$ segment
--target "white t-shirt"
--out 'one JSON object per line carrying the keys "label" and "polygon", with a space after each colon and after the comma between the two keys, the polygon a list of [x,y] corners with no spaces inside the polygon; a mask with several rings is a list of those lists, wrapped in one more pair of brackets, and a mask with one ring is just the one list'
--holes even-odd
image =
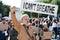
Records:
{"label": "white t-shirt", "polygon": [[53,22],[52,25],[52,27],[57,27],[57,23]]}

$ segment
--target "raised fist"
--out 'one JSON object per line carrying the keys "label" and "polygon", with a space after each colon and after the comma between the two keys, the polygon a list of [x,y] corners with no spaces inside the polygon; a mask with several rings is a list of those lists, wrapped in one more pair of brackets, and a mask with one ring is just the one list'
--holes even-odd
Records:
{"label": "raised fist", "polygon": [[10,7],[10,12],[13,13],[15,12],[16,7],[14,6],[12,7]]}

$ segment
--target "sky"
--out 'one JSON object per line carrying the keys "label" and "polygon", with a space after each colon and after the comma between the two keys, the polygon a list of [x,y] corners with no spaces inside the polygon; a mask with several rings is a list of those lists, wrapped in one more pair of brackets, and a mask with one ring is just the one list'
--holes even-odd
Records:
{"label": "sky", "polygon": [[[12,6],[16,6],[16,7],[20,8],[21,2],[21,0],[1,0],[4,4]],[[15,13],[16,15],[17,20],[19,20],[21,15],[23,14],[20,13]],[[11,14],[9,14],[9,19],[11,19]],[[34,0],[26,0],[28,1],[36,1]],[[24,0],[24,1],[25,1],[25,0]]]}
{"label": "sky", "polygon": [[[7,5],[19,7],[20,9],[21,1],[22,0],[2,0],[3,3]],[[36,1],[34,0],[27,0],[30,1]]]}

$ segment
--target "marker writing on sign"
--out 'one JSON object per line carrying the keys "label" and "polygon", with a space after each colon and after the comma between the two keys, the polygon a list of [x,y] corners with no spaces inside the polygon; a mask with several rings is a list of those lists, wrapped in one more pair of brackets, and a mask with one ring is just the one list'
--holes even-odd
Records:
{"label": "marker writing on sign", "polygon": [[46,13],[50,13],[54,14],[55,10],[55,7],[53,6],[46,5],[38,4],[37,4],[25,2],[23,4],[23,9],[31,10],[36,11],[38,11]]}

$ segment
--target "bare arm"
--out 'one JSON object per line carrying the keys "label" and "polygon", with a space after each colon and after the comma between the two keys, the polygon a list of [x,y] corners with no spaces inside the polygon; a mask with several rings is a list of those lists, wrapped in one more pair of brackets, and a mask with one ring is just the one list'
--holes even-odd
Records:
{"label": "bare arm", "polygon": [[10,9],[11,15],[12,20],[14,27],[19,34],[20,31],[20,27],[21,25],[20,24],[17,20],[14,12],[15,8],[14,7]]}

